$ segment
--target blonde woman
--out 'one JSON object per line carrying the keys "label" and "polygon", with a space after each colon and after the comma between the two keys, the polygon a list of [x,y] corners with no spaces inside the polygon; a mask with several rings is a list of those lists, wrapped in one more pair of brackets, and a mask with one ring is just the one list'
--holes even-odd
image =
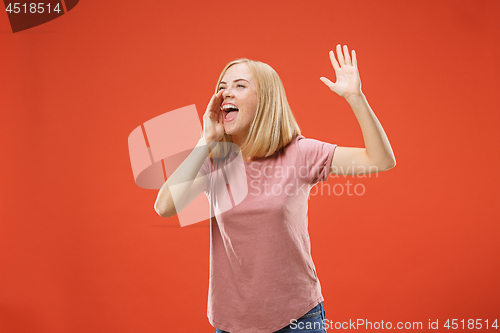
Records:
{"label": "blonde woman", "polygon": [[[341,147],[302,136],[298,125],[288,104],[282,82],[276,72],[267,64],[246,59],[233,60],[223,69],[203,118],[204,122],[203,135],[197,146],[162,187],[155,202],[155,210],[162,216],[173,216],[204,191],[211,205],[210,236],[210,274],[207,316],[218,333],[326,332],[322,292],[310,251],[310,241],[307,226],[308,195],[311,188],[339,170],[352,175],[389,170],[397,164],[385,133],[362,92],[355,51],[350,56],[347,46],[337,45],[337,60],[332,50],[329,55],[337,78],[335,83],[322,76],[321,81],[349,103],[360,125],[366,148]],[[241,202],[235,203],[233,198],[223,195],[229,178],[238,178],[248,192]],[[219,174],[240,155],[242,162],[233,175]],[[237,192],[239,188],[227,186],[227,190]]]}

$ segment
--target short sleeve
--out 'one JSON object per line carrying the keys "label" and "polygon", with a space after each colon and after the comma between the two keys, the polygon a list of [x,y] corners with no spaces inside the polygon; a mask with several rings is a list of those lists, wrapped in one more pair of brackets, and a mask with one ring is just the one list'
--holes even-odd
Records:
{"label": "short sleeve", "polygon": [[335,149],[338,145],[328,143],[313,139],[303,137],[301,134],[297,138],[297,142],[299,153],[301,156],[303,164],[307,169],[307,181],[313,185],[319,182],[326,181],[328,178]]}

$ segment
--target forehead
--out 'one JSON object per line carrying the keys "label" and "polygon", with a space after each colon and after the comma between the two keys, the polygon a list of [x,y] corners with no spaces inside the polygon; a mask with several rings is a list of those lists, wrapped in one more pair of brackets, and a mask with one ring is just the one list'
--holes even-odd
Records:
{"label": "forehead", "polygon": [[241,78],[245,79],[249,81],[253,81],[253,75],[249,67],[246,63],[240,63],[238,64],[232,65],[232,66],[228,68],[223,77],[222,80],[223,81],[227,83],[231,81],[236,80]]}

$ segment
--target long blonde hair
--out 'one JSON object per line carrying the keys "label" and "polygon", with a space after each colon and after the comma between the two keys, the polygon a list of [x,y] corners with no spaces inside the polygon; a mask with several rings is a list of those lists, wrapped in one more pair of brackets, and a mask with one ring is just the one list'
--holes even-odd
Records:
{"label": "long blonde hair", "polygon": [[[237,64],[246,63],[251,71],[257,83],[257,90],[258,100],[256,113],[250,126],[248,136],[242,145],[241,150],[246,155],[252,157],[265,157],[273,155],[275,152],[289,144],[294,137],[301,134],[300,129],[297,123],[287,100],[285,90],[282,81],[276,72],[272,67],[265,63],[244,58],[241,58],[228,63],[221,73],[216,86],[216,92],[218,91],[220,82],[228,69],[232,66]],[[232,142],[231,136],[225,133],[222,142]]]}

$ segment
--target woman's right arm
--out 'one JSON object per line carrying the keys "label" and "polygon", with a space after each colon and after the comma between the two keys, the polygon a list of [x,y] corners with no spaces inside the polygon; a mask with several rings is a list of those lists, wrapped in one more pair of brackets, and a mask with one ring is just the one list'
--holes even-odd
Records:
{"label": "woman's right arm", "polygon": [[221,140],[224,134],[222,111],[219,109],[222,102],[222,90],[212,96],[206,111],[203,117],[203,136],[198,142],[195,148],[173,173],[163,185],[158,194],[154,207],[155,211],[162,217],[170,217],[175,215],[179,212],[198,196],[205,188],[205,178],[199,171],[204,162],[209,155],[209,145],[212,149],[217,142]]}

